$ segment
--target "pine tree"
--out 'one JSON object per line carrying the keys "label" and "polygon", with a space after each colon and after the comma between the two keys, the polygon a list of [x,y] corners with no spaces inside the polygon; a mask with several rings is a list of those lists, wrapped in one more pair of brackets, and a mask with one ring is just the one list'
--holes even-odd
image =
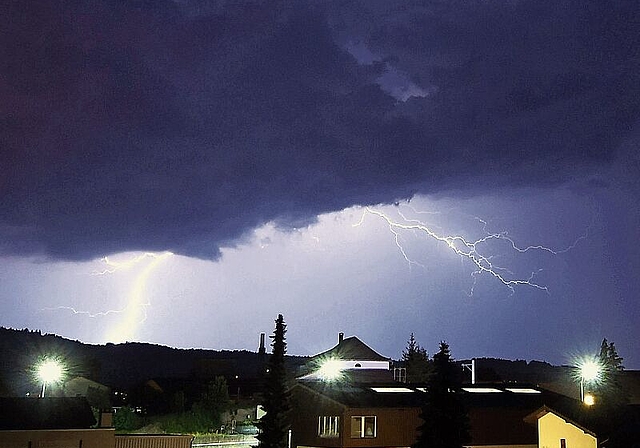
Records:
{"label": "pine tree", "polygon": [[418,383],[427,382],[431,371],[431,365],[427,351],[418,344],[412,332],[411,334],[406,349],[403,350],[402,357],[406,370],[406,381],[409,383]]}
{"label": "pine tree", "polygon": [[412,448],[461,448],[470,441],[469,428],[469,419],[460,395],[460,380],[456,367],[451,358],[448,344],[441,341],[439,352],[433,356],[433,372],[429,381],[424,403],[422,407],[420,416],[423,422],[418,429],[419,433],[418,438]]}
{"label": "pine tree", "polygon": [[288,444],[288,434],[290,426],[290,394],[285,363],[286,345],[285,339],[286,327],[281,313],[275,321],[275,330],[272,336],[272,353],[267,364],[267,370],[263,390],[263,409],[266,413],[260,420],[258,424],[260,432],[257,436],[260,448],[286,448]]}
{"label": "pine tree", "polygon": [[622,363],[623,358],[618,355],[617,350],[614,343],[608,341],[605,337],[601,344],[600,351],[597,357],[601,370],[597,383],[593,386],[596,399],[597,413],[601,413],[614,418],[613,416],[622,416],[629,401],[629,395],[622,383],[620,377],[624,367]]}

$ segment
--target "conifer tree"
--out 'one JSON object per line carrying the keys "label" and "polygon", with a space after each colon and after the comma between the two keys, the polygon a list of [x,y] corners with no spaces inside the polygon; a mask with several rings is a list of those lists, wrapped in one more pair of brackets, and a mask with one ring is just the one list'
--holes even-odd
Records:
{"label": "conifer tree", "polygon": [[461,448],[470,441],[469,428],[469,419],[460,395],[460,379],[456,367],[451,358],[448,344],[442,341],[439,350],[433,357],[433,371],[428,382],[428,386],[420,416],[423,422],[418,429],[419,433],[418,438],[412,448]]}
{"label": "conifer tree", "polygon": [[288,434],[290,426],[290,393],[285,363],[286,345],[285,339],[286,325],[281,313],[275,321],[275,330],[272,336],[272,353],[267,363],[267,370],[263,388],[263,409],[266,413],[260,420],[258,424],[260,431],[257,437],[259,442],[259,448],[286,448],[288,444]]}
{"label": "conifer tree", "polygon": [[595,415],[602,415],[613,421],[623,418],[626,411],[626,406],[629,402],[629,394],[621,381],[621,375],[624,369],[622,362],[623,358],[618,355],[617,350],[614,343],[604,338],[601,344],[600,351],[597,358],[601,371],[597,380],[591,387],[596,400]]}
{"label": "conifer tree", "polygon": [[429,380],[428,379],[431,371],[431,365],[427,351],[418,344],[412,332],[411,334],[406,349],[403,350],[402,357],[406,370],[406,379],[407,383],[423,383]]}

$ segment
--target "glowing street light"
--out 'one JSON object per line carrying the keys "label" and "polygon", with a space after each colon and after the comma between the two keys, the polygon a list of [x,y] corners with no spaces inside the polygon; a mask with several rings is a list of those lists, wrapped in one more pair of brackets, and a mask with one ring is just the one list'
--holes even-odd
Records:
{"label": "glowing street light", "polygon": [[50,384],[58,382],[62,378],[64,371],[64,366],[58,361],[54,359],[44,359],[36,368],[37,377],[42,381],[41,397],[45,398],[45,392],[46,384],[49,383]]}
{"label": "glowing street light", "polygon": [[583,403],[588,406],[593,406],[595,403],[595,399],[594,395],[587,393],[584,396]]}
{"label": "glowing street light", "polygon": [[323,380],[328,381],[332,381],[337,379],[341,377],[343,372],[343,368],[342,363],[338,360],[332,359],[328,359],[322,363],[317,373]]}
{"label": "glowing street light", "polygon": [[590,394],[585,395],[585,384],[596,382],[600,380],[602,372],[602,367],[600,363],[593,359],[590,359],[583,362],[578,366],[580,378],[580,398],[582,402],[590,406],[594,404],[594,397]]}

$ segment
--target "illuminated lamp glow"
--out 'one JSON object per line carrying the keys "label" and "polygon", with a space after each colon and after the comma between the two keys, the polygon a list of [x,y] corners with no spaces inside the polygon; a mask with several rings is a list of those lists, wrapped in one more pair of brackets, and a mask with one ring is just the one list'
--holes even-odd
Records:
{"label": "illuminated lamp glow", "polygon": [[65,367],[61,362],[53,358],[46,358],[36,365],[36,376],[42,383],[41,397],[44,398],[45,394],[46,385],[56,383],[62,379],[65,372]]}
{"label": "illuminated lamp glow", "polygon": [[329,359],[323,363],[317,373],[323,380],[331,381],[339,378],[342,374],[343,369],[342,366],[342,362],[334,359]]}
{"label": "illuminated lamp glow", "polygon": [[37,368],[37,374],[40,379],[44,382],[49,383],[54,383],[60,380],[62,376],[63,372],[63,366],[59,362],[55,360],[50,359],[42,362]]}
{"label": "illuminated lamp glow", "polygon": [[589,406],[593,406],[595,403],[595,397],[591,394],[585,394],[584,397],[583,401],[585,405]]}
{"label": "illuminated lamp glow", "polygon": [[579,365],[581,378],[586,382],[591,382],[599,380],[601,373],[602,369],[601,364],[594,360],[588,360]]}

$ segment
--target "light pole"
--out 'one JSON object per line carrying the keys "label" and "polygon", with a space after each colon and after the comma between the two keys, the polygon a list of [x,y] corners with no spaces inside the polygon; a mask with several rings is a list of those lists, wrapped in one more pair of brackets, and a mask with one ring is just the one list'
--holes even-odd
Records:
{"label": "light pole", "polygon": [[596,360],[590,359],[592,360],[587,360],[578,366],[579,370],[580,380],[580,400],[584,403],[589,405],[593,405],[593,396],[589,395],[588,394],[589,400],[586,399],[585,392],[585,385],[599,380],[601,375],[602,367]]}
{"label": "light pole", "polygon": [[41,397],[44,398],[45,396],[46,383],[50,384],[58,382],[62,377],[64,369],[63,365],[58,361],[54,359],[44,359],[37,367],[37,376],[42,382]]}

